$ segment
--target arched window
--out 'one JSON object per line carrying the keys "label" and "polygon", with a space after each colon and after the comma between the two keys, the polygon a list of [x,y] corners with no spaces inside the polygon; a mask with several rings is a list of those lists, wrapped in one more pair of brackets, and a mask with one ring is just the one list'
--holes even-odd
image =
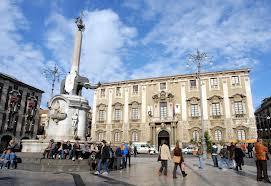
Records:
{"label": "arched window", "polygon": [[114,137],[114,141],[116,142],[120,142],[120,132],[115,132]]}
{"label": "arched window", "polygon": [[214,132],[215,137],[215,141],[221,141],[222,139],[222,134],[221,130],[215,130],[215,134]]}
{"label": "arched window", "polygon": [[103,132],[99,132],[98,135],[98,141],[102,141],[104,138],[104,133]]}
{"label": "arched window", "polygon": [[195,142],[199,141],[199,132],[197,131],[193,131],[192,136],[194,142],[195,140]]}
{"label": "arched window", "polygon": [[138,134],[135,130],[133,133],[132,131],[132,137],[131,141],[133,142],[137,142],[138,140]]}
{"label": "arched window", "polygon": [[240,140],[245,140],[246,138],[245,130],[241,129],[239,130],[237,130],[237,139]]}

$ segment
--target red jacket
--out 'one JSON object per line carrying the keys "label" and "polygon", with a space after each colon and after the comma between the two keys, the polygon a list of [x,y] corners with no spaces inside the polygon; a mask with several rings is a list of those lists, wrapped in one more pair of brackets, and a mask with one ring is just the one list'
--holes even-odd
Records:
{"label": "red jacket", "polygon": [[255,143],[255,147],[256,159],[259,160],[267,160],[267,154],[268,150],[267,147],[266,147],[262,144],[258,142]]}

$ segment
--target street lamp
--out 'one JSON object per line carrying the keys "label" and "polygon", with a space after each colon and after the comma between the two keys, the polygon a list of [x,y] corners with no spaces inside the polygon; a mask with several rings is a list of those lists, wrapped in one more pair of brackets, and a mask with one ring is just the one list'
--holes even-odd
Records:
{"label": "street lamp", "polygon": [[202,142],[203,156],[206,160],[207,156],[207,149],[205,135],[205,129],[203,117],[203,107],[202,90],[201,85],[202,87],[201,79],[201,75],[202,65],[206,64],[206,63],[210,62],[209,58],[207,54],[207,53],[202,52],[201,54],[197,48],[197,53],[195,54],[189,54],[188,61],[189,64],[187,65],[195,65],[197,69],[196,76],[196,77],[198,80],[198,86],[200,98],[200,103],[201,117],[200,115],[201,120],[202,136]]}

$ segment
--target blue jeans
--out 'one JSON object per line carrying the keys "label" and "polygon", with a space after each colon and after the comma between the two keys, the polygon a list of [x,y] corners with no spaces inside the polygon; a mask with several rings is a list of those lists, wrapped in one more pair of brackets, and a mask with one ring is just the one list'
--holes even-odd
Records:
{"label": "blue jeans", "polygon": [[212,159],[214,164],[214,167],[218,167],[218,162],[217,155],[212,155]]}
{"label": "blue jeans", "polygon": [[108,159],[105,160],[99,159],[98,166],[98,170],[99,174],[101,174],[102,166],[103,164],[105,167],[105,171],[108,172],[109,172],[108,167]]}
{"label": "blue jeans", "polygon": [[203,163],[203,156],[201,155],[197,158],[199,158],[199,168],[203,168],[202,169],[204,168]]}
{"label": "blue jeans", "polygon": [[126,168],[127,164],[127,159],[126,155],[123,155],[122,160],[122,167],[125,168]]}
{"label": "blue jeans", "polygon": [[227,158],[224,158],[222,156],[219,162],[219,168],[223,169],[224,168],[228,168],[229,167],[229,163]]}

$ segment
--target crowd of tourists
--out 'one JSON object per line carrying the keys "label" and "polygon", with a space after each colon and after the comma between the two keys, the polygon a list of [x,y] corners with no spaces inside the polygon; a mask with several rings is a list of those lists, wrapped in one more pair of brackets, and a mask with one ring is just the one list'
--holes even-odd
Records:
{"label": "crowd of tourists", "polygon": [[16,169],[17,167],[17,156],[15,152],[15,147],[17,144],[13,138],[8,144],[8,145],[2,153],[1,155],[0,153],[0,168],[3,169],[3,168],[6,169]]}
{"label": "crowd of tourists", "polygon": [[[244,166],[244,157],[246,157],[246,153],[248,153],[248,158],[254,158],[256,163],[257,171],[257,181],[263,181],[267,183],[271,183],[268,177],[267,170],[267,160],[269,160],[268,153],[269,152],[268,148],[263,145],[263,141],[259,138],[255,144],[247,144],[249,145],[245,146],[242,144],[238,143],[234,144],[234,143],[229,144],[222,147],[218,146],[214,142],[211,148],[211,154],[213,162],[213,166],[218,168],[221,169],[234,169],[237,171],[243,170],[241,166]],[[198,154],[199,160],[199,167],[200,169],[204,168],[203,165],[203,151],[201,147],[201,144],[199,144]]]}
{"label": "crowd of tourists", "polygon": [[65,142],[65,141],[58,142],[54,142],[54,141],[55,140],[51,139],[48,146],[46,148],[43,153],[43,158],[54,159],[72,159],[73,161],[76,159],[82,160],[84,159],[88,159],[90,156],[93,149],[91,149],[91,144],[90,146],[87,142],[83,145],[80,144],[79,141],[77,141],[73,144],[72,145],[70,141]]}
{"label": "crowd of tourists", "polygon": [[127,167],[127,162],[130,167],[131,150],[132,152],[131,147],[125,142],[118,146],[113,146],[109,143],[104,140],[101,141],[101,143],[94,143],[90,144],[86,143],[82,145],[77,141],[73,144],[69,141],[65,142],[63,141],[59,142],[55,142],[52,138],[43,153],[43,158],[54,159],[70,159],[74,161],[77,159],[79,160],[88,159],[92,170],[97,170],[94,174],[100,174],[107,175],[110,170],[119,170]]}

